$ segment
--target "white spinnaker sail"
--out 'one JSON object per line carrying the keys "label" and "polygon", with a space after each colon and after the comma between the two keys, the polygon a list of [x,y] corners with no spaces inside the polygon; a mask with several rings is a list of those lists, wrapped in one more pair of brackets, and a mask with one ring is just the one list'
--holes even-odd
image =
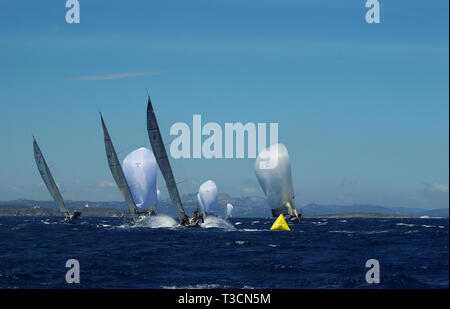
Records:
{"label": "white spinnaker sail", "polygon": [[204,212],[207,213],[212,214],[216,214],[219,206],[218,199],[218,192],[216,184],[211,180],[209,180],[205,182],[199,187],[199,191],[198,194],[200,198],[201,204],[204,208]]}
{"label": "white spinnaker sail", "polygon": [[105,124],[102,116],[100,113],[102,126],[104,136],[105,148],[106,153],[109,166],[113,177],[129,209],[129,211],[134,220],[138,219],[137,218],[138,209],[135,204],[134,200],[128,185],[116,153],[112,142]]}
{"label": "white spinnaker sail", "polygon": [[157,189],[157,204],[160,205],[161,201],[160,191],[161,190]]}
{"label": "white spinnaker sail", "polygon": [[153,107],[151,103],[150,97],[148,97],[147,114],[147,127],[149,139],[153,151],[158,165],[165,180],[169,195],[178,217],[180,221],[184,219],[186,215],[185,211],[184,211],[179,193],[166,151],[161,135]]}
{"label": "white spinnaker sail", "polygon": [[198,203],[200,210],[201,213],[205,213],[205,208],[201,199],[199,193],[197,193],[197,197]]}
{"label": "white spinnaker sail", "polygon": [[[295,208],[294,201],[294,192],[292,183],[291,168],[288,152],[285,146],[279,143],[280,144],[275,144],[261,151],[258,156],[255,163],[255,172],[260,185],[272,210],[272,216],[277,217],[281,214],[287,215],[288,214],[292,215]],[[292,208],[289,208],[289,203]]]}
{"label": "white spinnaker sail", "polygon": [[227,203],[227,209],[226,216],[227,218],[231,218],[232,217],[232,213],[234,208],[232,204],[231,203]]}
{"label": "white spinnaker sail", "polygon": [[40,149],[34,137],[33,138],[33,144],[35,160],[39,171],[42,178],[50,194],[54,200],[57,205],[59,209],[64,215],[66,217],[70,217],[70,212],[65,204],[63,199],[55,182],[46,162]]}
{"label": "white spinnaker sail", "polygon": [[128,185],[133,196],[134,201],[137,207],[141,209],[148,209],[148,208],[156,205],[158,201],[157,190],[157,165],[156,160],[152,151],[144,147],[141,147],[128,154],[123,161],[122,168]]}

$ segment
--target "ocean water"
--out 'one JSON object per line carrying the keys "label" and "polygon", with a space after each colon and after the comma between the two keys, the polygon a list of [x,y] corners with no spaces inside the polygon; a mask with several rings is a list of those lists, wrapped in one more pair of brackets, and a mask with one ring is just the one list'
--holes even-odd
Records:
{"label": "ocean water", "polygon": [[[78,224],[61,223],[61,218],[25,217],[0,217],[0,288],[221,288],[325,288],[329,289],[378,288],[449,288],[449,219],[305,219],[301,224],[291,226],[292,231],[268,231],[274,219],[232,219],[228,222],[221,219],[209,220],[200,228],[190,228],[176,227],[175,221],[168,217],[160,217],[154,220],[148,220],[135,227],[129,227],[123,218],[82,218]],[[366,284],[365,275],[368,270],[365,266],[367,259],[377,259],[380,264],[380,284]],[[78,259],[80,266],[80,284],[66,284],[65,275],[68,270],[65,266],[68,259]]]}

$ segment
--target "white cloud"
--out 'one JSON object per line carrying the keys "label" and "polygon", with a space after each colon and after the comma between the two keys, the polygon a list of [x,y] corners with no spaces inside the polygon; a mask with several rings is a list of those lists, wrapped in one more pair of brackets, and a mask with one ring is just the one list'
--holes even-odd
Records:
{"label": "white cloud", "polygon": [[161,73],[159,72],[129,72],[127,73],[118,73],[99,75],[92,75],[69,78],[72,80],[111,80],[130,77],[144,76],[151,75],[157,75]]}
{"label": "white cloud", "polygon": [[255,188],[251,187],[244,187],[243,190],[244,193],[249,194],[255,192]]}
{"label": "white cloud", "polygon": [[101,181],[99,184],[100,187],[104,188],[115,187],[115,184],[113,182]]}
{"label": "white cloud", "polygon": [[437,183],[433,183],[431,186],[431,189],[435,191],[447,192],[448,194],[449,190],[449,186],[447,185],[445,185]]}

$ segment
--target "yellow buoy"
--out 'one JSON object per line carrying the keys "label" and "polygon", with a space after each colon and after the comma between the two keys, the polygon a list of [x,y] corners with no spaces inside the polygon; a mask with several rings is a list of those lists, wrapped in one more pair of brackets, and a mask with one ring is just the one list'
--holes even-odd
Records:
{"label": "yellow buoy", "polygon": [[272,224],[271,230],[286,230],[290,231],[290,229],[284,218],[283,214],[280,214],[280,215],[276,220],[273,225]]}

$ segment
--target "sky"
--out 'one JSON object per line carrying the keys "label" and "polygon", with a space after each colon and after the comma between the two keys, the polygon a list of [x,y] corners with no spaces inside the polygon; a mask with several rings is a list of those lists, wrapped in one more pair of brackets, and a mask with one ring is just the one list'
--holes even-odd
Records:
{"label": "sky", "polygon": [[[67,24],[65,1],[25,1],[3,0],[0,5],[0,200],[27,199],[50,200],[36,167],[32,149],[32,134],[35,136],[65,199],[99,201],[122,200],[107,165],[98,110],[102,112],[120,159],[137,147],[150,147],[146,129],[146,89],[149,90],[165,142],[169,143],[174,137],[169,134],[171,124],[184,121],[192,128],[192,114],[202,114],[202,122],[216,122],[223,127],[226,122],[279,123],[279,140],[289,149],[297,206],[309,203],[330,204],[371,204],[403,207],[440,208],[449,206],[449,1],[380,1],[380,24],[367,24],[365,1],[305,0],[259,0],[122,1],[80,0],[80,24]],[[254,158],[238,159],[172,159],[173,170],[182,194],[195,192],[200,184],[209,179],[215,180],[220,192],[234,196],[263,195],[254,174]],[[164,198],[167,194],[160,174],[158,180]]]}

